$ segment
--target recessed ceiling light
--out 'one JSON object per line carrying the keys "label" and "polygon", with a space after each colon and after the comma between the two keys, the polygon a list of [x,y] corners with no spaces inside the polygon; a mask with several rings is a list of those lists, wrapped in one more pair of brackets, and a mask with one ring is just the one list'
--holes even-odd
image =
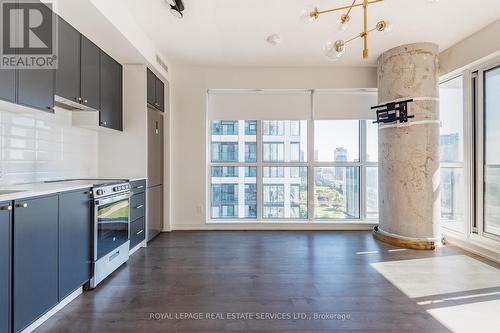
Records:
{"label": "recessed ceiling light", "polygon": [[268,36],[266,40],[269,44],[273,46],[277,46],[281,41],[281,37],[280,36],[276,34],[271,34],[273,35]]}

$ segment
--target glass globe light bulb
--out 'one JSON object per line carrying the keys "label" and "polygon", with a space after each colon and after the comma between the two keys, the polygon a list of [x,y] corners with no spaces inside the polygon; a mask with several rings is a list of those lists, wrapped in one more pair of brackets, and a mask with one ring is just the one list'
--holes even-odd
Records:
{"label": "glass globe light bulb", "polygon": [[339,31],[344,31],[348,30],[350,23],[350,19],[349,15],[345,14],[343,14],[339,19],[337,22],[337,27]]}
{"label": "glass globe light bulb", "polygon": [[339,40],[334,42],[332,41],[327,41],[323,47],[323,51],[325,55],[328,59],[333,61],[337,60],[344,54],[345,50],[345,45],[344,41]]}
{"label": "glass globe light bulb", "polygon": [[300,16],[301,20],[307,23],[311,23],[316,21],[318,18],[318,9],[315,7],[311,8],[307,8],[302,11]]}

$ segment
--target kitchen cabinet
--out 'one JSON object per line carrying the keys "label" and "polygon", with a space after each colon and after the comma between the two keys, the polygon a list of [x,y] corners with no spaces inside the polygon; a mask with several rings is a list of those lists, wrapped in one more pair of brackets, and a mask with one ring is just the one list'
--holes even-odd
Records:
{"label": "kitchen cabinet", "polygon": [[131,187],[132,195],[130,203],[130,249],[132,249],[145,240],[146,234],[145,216],[146,208],[146,180],[136,180],[131,182]]}
{"label": "kitchen cabinet", "polygon": [[123,130],[122,95],[122,66],[107,54],[101,51],[100,72],[100,93],[101,97],[99,122],[101,126],[121,131]]}
{"label": "kitchen cabinet", "polygon": [[19,69],[18,74],[17,90],[18,92],[18,104],[38,109],[44,111],[53,112],[54,102],[54,83],[55,79],[54,70],[44,69]]}
{"label": "kitchen cabinet", "polygon": [[[53,112],[54,103],[55,81],[55,70],[51,69],[17,69],[17,103],[26,106],[49,112]],[[38,9],[46,12],[46,14],[53,15],[53,19],[55,19],[55,14],[46,6],[42,6]],[[42,34],[50,34],[50,31],[42,31],[38,30],[37,33]],[[48,29],[48,26],[43,25],[38,29]]]}
{"label": "kitchen cabinet", "polygon": [[81,39],[81,95],[83,104],[97,110],[100,110],[100,49],[93,43],[84,36],[82,34]]}
{"label": "kitchen cabinet", "polygon": [[58,19],[58,67],[56,71],[56,84],[55,93],[59,96],[75,102],[80,102],[80,33],[68,23],[60,17]]}
{"label": "kitchen cabinet", "polygon": [[13,328],[15,332],[19,332],[49,310],[58,303],[58,195],[53,195],[23,200],[14,201],[13,246]]}
{"label": "kitchen cabinet", "polygon": [[16,103],[16,70],[12,69],[0,69],[0,99],[11,102]]}
{"label": "kitchen cabinet", "polygon": [[0,205],[0,332],[10,332],[11,302],[10,304],[11,288],[11,253],[12,213],[12,207],[11,202],[2,202]]}
{"label": "kitchen cabinet", "polygon": [[58,238],[59,246],[59,299],[60,301],[78,288],[85,284],[90,278],[91,242],[91,210],[89,193],[90,189],[61,193],[59,196],[59,234]]}
{"label": "kitchen cabinet", "polygon": [[165,89],[165,85],[151,70],[147,69],[147,101],[150,106],[158,110],[163,112],[165,108],[165,97],[164,93]]}

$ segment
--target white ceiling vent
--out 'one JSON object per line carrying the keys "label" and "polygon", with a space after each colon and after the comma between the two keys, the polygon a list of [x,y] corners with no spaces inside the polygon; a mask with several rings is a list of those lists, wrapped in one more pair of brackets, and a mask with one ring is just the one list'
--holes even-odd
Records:
{"label": "white ceiling vent", "polygon": [[157,62],[165,71],[167,73],[169,72],[167,64],[165,63],[161,57],[157,54],[156,56],[156,60]]}

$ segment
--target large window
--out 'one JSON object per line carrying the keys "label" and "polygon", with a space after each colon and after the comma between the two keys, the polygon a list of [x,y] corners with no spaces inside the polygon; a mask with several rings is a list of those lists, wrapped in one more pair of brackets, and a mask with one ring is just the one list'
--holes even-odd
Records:
{"label": "large window", "polygon": [[500,143],[500,97],[499,93],[500,89],[500,67],[496,67],[484,72],[484,119],[483,123],[484,131],[484,152],[483,163],[484,191],[484,211],[483,215],[484,223],[484,232],[498,236],[500,236]]}
{"label": "large window", "polygon": [[[308,120],[236,120],[222,121],[216,120],[210,122],[210,207],[212,220],[304,221],[347,220],[376,219],[378,215],[378,156],[377,147],[378,127],[369,121],[359,120],[323,120],[311,121],[315,133],[309,141]],[[314,149],[310,159],[308,153]],[[367,141],[361,144],[361,138]]]}
{"label": "large window", "polygon": [[464,158],[464,114],[463,77],[461,76],[444,82],[440,84],[440,118],[441,122],[440,137],[441,182],[441,217],[444,226],[454,229],[461,232],[465,231],[465,214],[464,210],[465,206]]}

